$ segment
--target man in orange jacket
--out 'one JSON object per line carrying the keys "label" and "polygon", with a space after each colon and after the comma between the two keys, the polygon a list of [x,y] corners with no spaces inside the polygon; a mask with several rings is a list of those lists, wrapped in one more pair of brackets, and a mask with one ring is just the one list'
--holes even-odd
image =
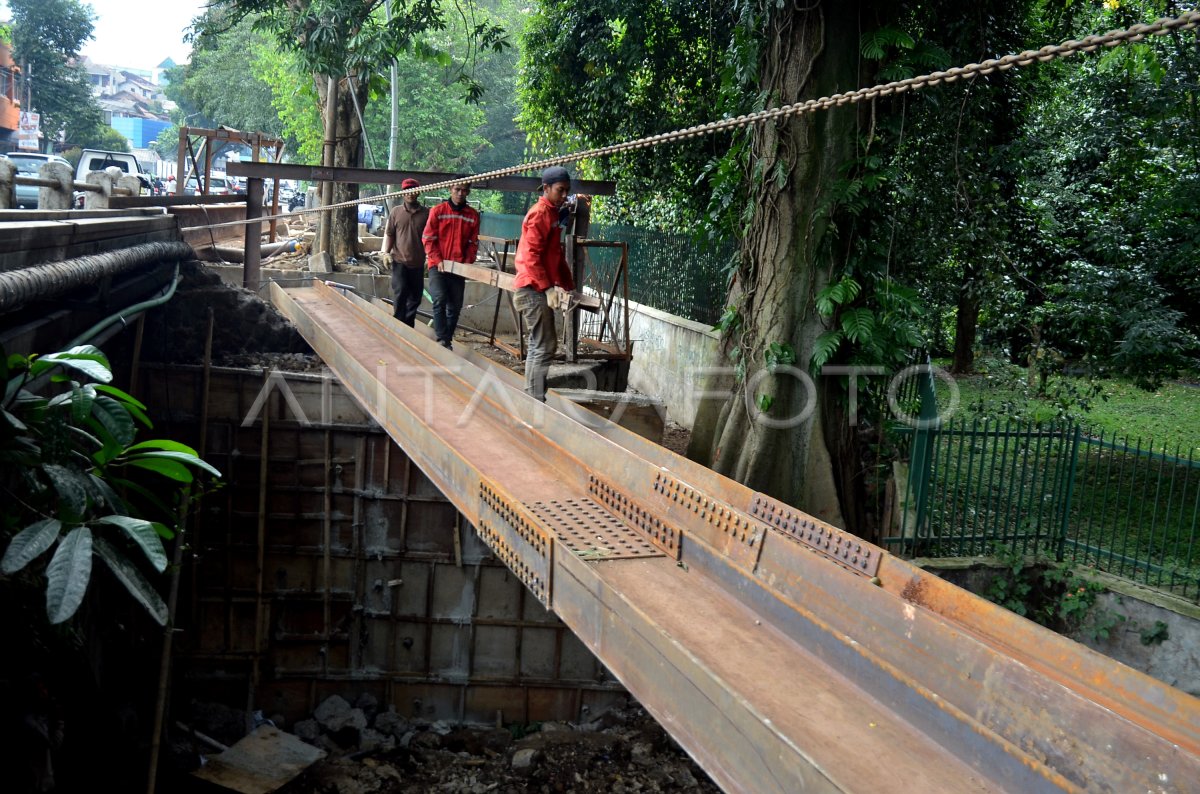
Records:
{"label": "man in orange jacket", "polygon": [[439,267],[444,260],[470,264],[475,262],[478,246],[480,214],[467,203],[470,184],[450,187],[450,199],[431,208],[422,239],[426,253],[429,272],[429,291],[432,302],[433,325],[437,341],[443,346],[450,349],[462,306],[466,279],[460,275],[444,273]]}
{"label": "man in orange jacket", "polygon": [[565,168],[555,166],[543,170],[542,178],[543,193],[524,218],[515,259],[516,273],[514,302],[528,328],[529,338],[525,372],[525,392],[545,402],[546,380],[550,360],[558,349],[554,312],[549,306],[546,291],[555,286],[574,291],[574,280],[565,260],[559,223],[559,212],[570,192],[570,176]]}

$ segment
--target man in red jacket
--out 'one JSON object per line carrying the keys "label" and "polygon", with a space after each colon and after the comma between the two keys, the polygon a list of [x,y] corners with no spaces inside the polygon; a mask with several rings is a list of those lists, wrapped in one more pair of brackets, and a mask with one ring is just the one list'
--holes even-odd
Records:
{"label": "man in red jacket", "polygon": [[453,337],[463,303],[465,280],[463,276],[441,272],[440,265],[445,260],[470,264],[475,262],[478,246],[480,214],[467,204],[470,184],[450,187],[450,199],[432,208],[422,237],[426,253],[429,272],[429,291],[432,301],[433,325],[437,342],[451,350]]}
{"label": "man in red jacket", "polygon": [[557,350],[557,336],[553,310],[549,307],[546,291],[555,285],[569,291],[574,290],[573,276],[566,262],[561,239],[559,212],[570,192],[570,176],[565,168],[555,166],[543,170],[542,178],[543,193],[524,218],[515,259],[516,273],[514,302],[530,332],[525,372],[525,392],[545,402],[546,380],[550,360]]}

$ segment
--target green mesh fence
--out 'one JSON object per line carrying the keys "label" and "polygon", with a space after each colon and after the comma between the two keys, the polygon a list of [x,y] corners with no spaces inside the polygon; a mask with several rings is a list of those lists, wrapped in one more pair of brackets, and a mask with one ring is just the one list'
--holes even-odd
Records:
{"label": "green mesh fence", "polygon": [[[732,245],[710,246],[699,244],[686,234],[667,234],[626,226],[593,223],[589,234],[590,238],[622,242],[629,246],[629,280],[631,300],[675,315],[706,324],[715,324],[722,313],[726,296],[724,269],[736,254]],[[514,239],[519,236],[522,216],[512,215],[484,214],[481,224],[481,234]],[[589,254],[601,264],[603,258],[619,254],[601,254],[594,251]]]}
{"label": "green mesh fence", "polygon": [[[910,476],[898,535],[884,538],[885,545],[916,556],[970,556],[990,554],[1002,546],[1023,555],[1042,555],[1091,567],[1200,603],[1200,463],[1190,449],[1169,451],[1160,444],[1090,430],[1077,424],[1040,424],[961,417],[902,430],[911,435]],[[933,405],[930,387],[922,408]]]}

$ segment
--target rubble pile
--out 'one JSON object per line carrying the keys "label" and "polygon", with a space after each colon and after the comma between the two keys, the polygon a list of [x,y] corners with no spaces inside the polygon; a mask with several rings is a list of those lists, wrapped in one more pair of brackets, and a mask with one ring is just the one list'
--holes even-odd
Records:
{"label": "rubble pile", "polygon": [[467,725],[407,718],[390,709],[381,709],[375,697],[365,693],[352,703],[339,696],[330,697],[318,706],[311,718],[282,728],[329,753],[281,790],[279,794],[413,794],[431,792],[470,794],[528,792],[603,792],[615,794],[650,792],[716,792],[720,791],[651,717],[637,705],[605,710],[581,724],[551,722],[522,725]]}

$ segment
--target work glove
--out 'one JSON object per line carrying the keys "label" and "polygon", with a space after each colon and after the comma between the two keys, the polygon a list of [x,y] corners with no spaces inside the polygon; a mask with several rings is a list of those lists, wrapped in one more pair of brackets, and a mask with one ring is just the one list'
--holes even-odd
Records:
{"label": "work glove", "polygon": [[381,261],[384,266],[390,267],[392,263],[392,259],[391,254],[384,250],[381,254]]}

